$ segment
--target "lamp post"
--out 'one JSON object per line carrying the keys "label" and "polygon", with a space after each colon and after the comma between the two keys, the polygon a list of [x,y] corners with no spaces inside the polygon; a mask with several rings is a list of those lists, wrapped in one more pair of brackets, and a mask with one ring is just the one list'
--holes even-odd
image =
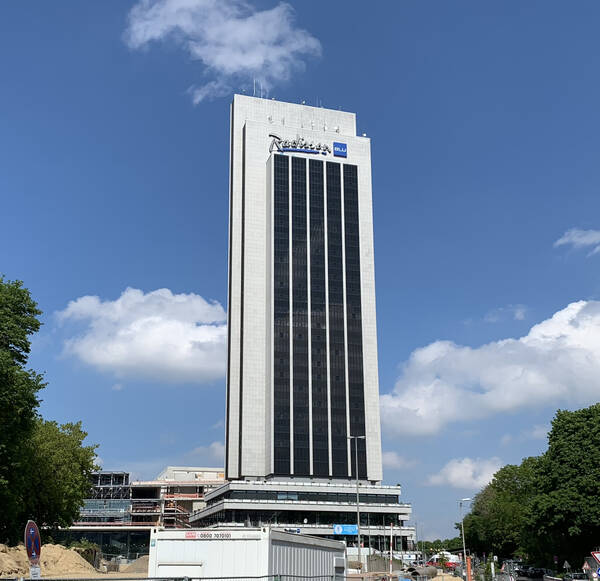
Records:
{"label": "lamp post", "polygon": [[356,498],[357,520],[357,537],[358,561],[360,564],[362,570],[361,551],[360,520],[359,493],[359,484],[358,461],[358,439],[366,439],[366,436],[347,436],[347,440],[354,440],[355,448],[355,464],[356,486]]}
{"label": "lamp post", "polygon": [[464,498],[459,500],[460,515],[461,525],[462,538],[463,548],[463,578],[466,578],[466,547],[464,531],[464,519],[462,511],[463,502],[471,501],[471,498]]}

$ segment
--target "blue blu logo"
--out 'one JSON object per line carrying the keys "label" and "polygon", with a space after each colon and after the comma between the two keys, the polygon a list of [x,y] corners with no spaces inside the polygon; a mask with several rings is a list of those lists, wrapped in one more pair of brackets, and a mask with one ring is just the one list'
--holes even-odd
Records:
{"label": "blue blu logo", "polygon": [[347,144],[343,143],[335,142],[333,144],[333,152],[334,156],[342,157],[346,158],[347,156]]}

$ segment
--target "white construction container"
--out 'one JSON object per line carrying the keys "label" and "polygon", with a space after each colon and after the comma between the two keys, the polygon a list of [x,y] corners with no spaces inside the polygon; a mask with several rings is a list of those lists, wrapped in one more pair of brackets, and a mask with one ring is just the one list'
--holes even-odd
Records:
{"label": "white construction container", "polygon": [[256,528],[174,529],[151,529],[148,577],[187,577],[191,579],[218,577],[265,577],[280,576],[281,581],[286,581],[286,576],[301,576],[324,580],[343,579],[345,575],[345,546],[343,542],[276,531],[267,527]]}

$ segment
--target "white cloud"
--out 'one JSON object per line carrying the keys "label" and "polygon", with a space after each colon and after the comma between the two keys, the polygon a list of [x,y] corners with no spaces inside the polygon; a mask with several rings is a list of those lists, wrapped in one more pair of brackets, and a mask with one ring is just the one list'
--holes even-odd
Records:
{"label": "white cloud", "polygon": [[524,431],[524,435],[530,439],[541,440],[545,440],[548,434],[550,427],[546,425],[535,425],[530,429]]}
{"label": "white cloud", "polygon": [[221,465],[223,465],[225,456],[225,447],[223,442],[215,441],[207,446],[200,446],[194,449],[190,453],[190,455],[201,459],[205,462],[209,461],[212,462],[216,461]]}
{"label": "white cloud", "polygon": [[114,391],[119,391],[123,390],[123,384],[119,383],[116,383],[112,385],[111,389]]}
{"label": "white cloud", "polygon": [[557,240],[553,246],[557,247],[566,245],[576,249],[590,248],[589,256],[596,254],[600,252],[600,230],[584,230],[577,228],[571,228],[564,233],[562,237]]}
{"label": "white cloud", "polygon": [[503,462],[499,458],[495,457],[488,459],[477,459],[468,458],[452,459],[437,473],[429,476],[427,483],[436,486],[451,486],[455,488],[468,489],[478,489],[482,488],[490,482],[497,471],[503,466]]}
{"label": "white cloud", "polygon": [[201,62],[204,67],[204,74],[213,78],[199,87],[193,86],[190,90],[195,105],[205,99],[230,93],[234,83],[252,84],[253,79],[258,79],[266,89],[291,78],[292,74],[304,68],[303,57],[320,55],[321,46],[318,40],[308,32],[295,26],[293,9],[288,3],[281,3],[270,9],[259,10],[245,0],[139,0],[129,12],[125,41],[131,49],[143,49],[153,42],[171,41],[181,48],[194,60]]}
{"label": "white cloud", "polygon": [[407,459],[400,455],[396,452],[392,451],[386,451],[388,452],[383,452],[382,456],[383,466],[390,469],[400,469],[413,467],[416,463],[416,461]]}
{"label": "white cloud", "polygon": [[521,442],[529,440],[545,440],[550,429],[549,425],[536,425],[523,430],[517,434],[506,434],[501,437],[500,443],[503,447],[513,442]]}
{"label": "white cloud", "polygon": [[600,390],[600,301],[580,301],[571,304],[548,319],[532,327],[526,336],[516,339],[511,338],[494,342],[475,348],[458,345],[450,341],[437,341],[413,352],[403,367],[402,373],[392,392],[381,397],[381,411],[383,424],[390,432],[414,434],[434,434],[452,422],[480,419],[495,413],[509,412],[539,406],[554,406],[558,404],[583,405],[597,401]]}
{"label": "white cloud", "polygon": [[65,343],[64,351],[99,370],[112,373],[119,377],[137,378],[172,383],[206,383],[224,377],[226,357],[226,314],[219,303],[209,302],[195,294],[174,294],[167,288],[145,293],[137,289],[127,288],[117,300],[102,301],[98,296],[84,296],[70,302],[65,309],[57,313],[60,322],[83,322],[83,332],[68,339]]}
{"label": "white cloud", "polygon": [[499,307],[488,312],[484,317],[484,321],[488,323],[494,323],[502,321],[508,317],[520,321],[525,319],[527,311],[527,306],[520,304],[515,305],[508,305],[505,307]]}

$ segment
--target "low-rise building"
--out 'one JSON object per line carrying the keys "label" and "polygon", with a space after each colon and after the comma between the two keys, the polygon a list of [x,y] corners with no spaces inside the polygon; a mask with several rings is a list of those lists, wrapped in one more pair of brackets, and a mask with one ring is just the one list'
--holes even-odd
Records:
{"label": "low-rise building", "polygon": [[[355,545],[357,541],[356,485],[350,481],[315,482],[295,480],[282,480],[266,479],[262,481],[232,481],[210,491],[205,496],[206,506],[190,515],[190,523],[193,527],[270,526],[277,530],[346,541],[349,546]],[[392,541],[392,550],[398,552],[414,550],[416,538],[415,528],[406,524],[411,514],[411,504],[399,502],[401,487],[369,484],[359,488],[361,545],[382,551],[389,550],[390,537]]]}
{"label": "low-rise building", "polygon": [[85,539],[98,544],[106,555],[122,556],[132,558],[148,553],[150,532],[153,527],[170,528],[190,528],[189,515],[205,506],[205,493],[225,483],[223,468],[167,466],[153,481],[130,481],[130,473],[119,471],[103,471],[92,474],[92,491],[90,497],[85,500],[78,520],[63,534],[72,539]]}

